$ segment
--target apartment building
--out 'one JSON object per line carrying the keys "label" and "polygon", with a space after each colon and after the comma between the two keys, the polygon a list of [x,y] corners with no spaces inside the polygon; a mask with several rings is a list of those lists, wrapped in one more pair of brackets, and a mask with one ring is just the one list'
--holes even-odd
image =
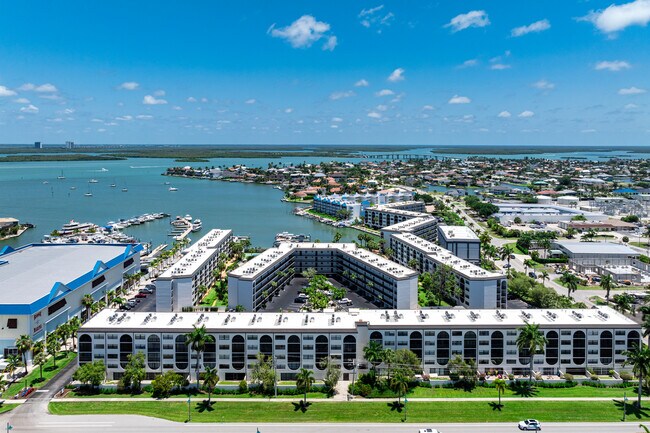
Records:
{"label": "apartment building", "polygon": [[358,293],[381,308],[417,308],[417,272],[350,243],[282,243],[277,247],[269,249],[228,274],[228,298],[231,309],[240,304],[248,311],[256,311],[264,307],[269,300],[278,293],[293,276],[312,268],[319,273],[336,279],[350,289]]}
{"label": "apartment building", "polygon": [[221,254],[229,255],[231,251],[231,246],[233,239],[232,230],[213,229],[185,251],[183,257],[156,279],[156,305],[157,311],[164,312],[181,311],[183,307],[192,307],[199,301],[199,287],[204,286],[208,287],[214,283],[215,279],[213,272],[218,266],[218,261]]}
{"label": "apartment building", "polygon": [[454,255],[449,251],[431,242],[409,233],[400,233],[390,235],[389,247],[392,252],[392,259],[401,264],[407,264],[414,260],[417,271],[434,273],[442,264],[450,267],[455,276],[459,292],[453,297],[459,305],[469,308],[507,308],[507,278],[503,273],[490,272]]}
{"label": "apartment building", "polygon": [[481,244],[479,239],[475,232],[466,226],[460,226],[438,225],[438,244],[442,247],[448,250],[456,256],[473,264],[480,264],[481,256]]}
{"label": "apartment building", "polygon": [[363,358],[363,348],[372,340],[389,349],[409,349],[419,357],[423,374],[447,375],[449,360],[458,355],[467,360],[475,360],[478,372],[528,375],[530,354],[517,348],[516,340],[522,327],[529,323],[538,324],[548,343],[534,358],[533,370],[547,376],[561,373],[584,374],[588,368],[598,374],[626,370],[624,352],[641,344],[641,326],[607,306],[594,309],[572,310],[353,310],[346,312],[292,313],[124,313],[104,309],[78,331],[78,362],[104,361],[109,381],[119,379],[123,374],[129,355],[140,352],[145,354],[146,375],[148,380],[165,371],[174,371],[188,376],[194,374],[196,355],[186,342],[186,335],[196,326],[204,326],[213,340],[207,343],[199,360],[200,368],[216,367],[221,380],[249,380],[259,352],[271,357],[280,380],[293,380],[302,367],[313,371],[316,379],[323,379],[322,361],[329,358],[341,366],[343,380],[350,380],[353,374],[367,371],[369,365]]}
{"label": "apartment building", "polygon": [[[395,192],[369,194],[371,193],[362,194],[345,194],[315,195],[313,203],[313,210],[335,216],[342,210],[349,211],[352,219],[363,218],[365,209],[373,206],[382,205],[401,205],[404,203],[411,203],[414,195],[414,192],[400,191]],[[404,206],[409,207],[409,205]]]}

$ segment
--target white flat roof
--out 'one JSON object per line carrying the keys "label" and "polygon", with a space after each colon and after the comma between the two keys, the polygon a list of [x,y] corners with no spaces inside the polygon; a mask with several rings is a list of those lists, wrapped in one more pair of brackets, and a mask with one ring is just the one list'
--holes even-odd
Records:
{"label": "white flat roof", "polygon": [[398,279],[409,278],[417,275],[417,272],[369,251],[359,248],[355,244],[349,243],[314,243],[305,242],[301,243],[282,243],[278,247],[270,248],[266,250],[243,265],[227,274],[233,277],[240,278],[253,279],[259,275],[266,269],[274,265],[287,256],[298,250],[335,250],[354,257],[358,260],[386,274]]}
{"label": "white flat roof", "polygon": [[448,242],[451,241],[479,241],[479,239],[475,232],[466,226],[460,226],[438,225],[440,231]]}
{"label": "white flat roof", "polygon": [[123,244],[35,244],[24,247],[0,256],[0,304],[30,304],[48,295],[56,283],[61,283],[67,285],[93,270],[98,261],[106,263],[120,256],[124,255],[128,246]]}
{"label": "white flat roof", "polygon": [[[389,231],[406,232],[411,231],[415,229],[424,225],[437,224],[437,219],[433,217],[429,216],[420,216],[385,227],[380,230],[385,231]],[[418,214],[421,215],[427,215],[425,214]]]}
{"label": "white flat roof", "polygon": [[554,244],[561,246],[572,254],[612,255],[610,254],[637,256],[640,254],[631,248],[624,245],[607,242],[577,242],[557,241]]}
{"label": "white flat roof", "polygon": [[400,233],[398,234],[392,234],[391,236],[419,250],[435,261],[452,267],[457,272],[469,279],[484,279],[505,278],[504,274],[488,271],[478,266],[456,256],[448,250],[438,245],[423,239],[415,235],[408,233]]}
{"label": "white flat roof", "polygon": [[204,264],[205,260],[211,256],[216,248],[228,237],[232,235],[232,230],[212,229],[204,236],[188,248],[184,256],[157,278],[164,279],[190,277]]}
{"label": "white flat roof", "polygon": [[204,313],[173,313],[117,312],[113,310],[103,310],[82,326],[80,332],[131,330],[139,332],[186,332],[193,329],[193,325],[205,325],[208,332],[224,333],[231,332],[281,332],[296,331],[300,332],[335,331],[343,332],[356,330],[357,322],[366,322],[370,329],[419,328],[426,327],[443,329],[458,328],[498,328],[517,329],[528,323],[539,324],[541,328],[609,328],[620,327],[640,329],[640,325],[608,307],[600,307],[596,309],[557,309],[495,310],[491,309],[475,310],[362,310],[352,309],[348,312],[325,312],[305,313],[301,312],[279,313],[272,312],[256,313],[249,312],[237,313],[214,312]]}

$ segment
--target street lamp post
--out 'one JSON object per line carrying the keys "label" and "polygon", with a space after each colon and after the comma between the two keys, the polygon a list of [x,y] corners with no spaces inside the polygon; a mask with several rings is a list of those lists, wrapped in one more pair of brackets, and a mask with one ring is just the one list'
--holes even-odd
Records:
{"label": "street lamp post", "polygon": [[188,404],[188,422],[191,422],[191,394],[188,398],[187,402]]}
{"label": "street lamp post", "polygon": [[626,406],[627,402],[626,391],[624,391],[624,399],[623,401],[624,405],[623,422],[627,421],[626,420]]}

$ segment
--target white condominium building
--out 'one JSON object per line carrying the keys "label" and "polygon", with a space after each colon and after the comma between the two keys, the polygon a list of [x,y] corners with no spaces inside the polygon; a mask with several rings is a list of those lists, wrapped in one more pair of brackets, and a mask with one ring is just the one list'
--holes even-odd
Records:
{"label": "white condominium building", "polygon": [[233,239],[232,230],[213,229],[184,252],[184,256],[156,279],[156,305],[157,311],[164,312],[181,311],[183,307],[192,307],[198,302],[199,291],[197,289],[201,286],[209,287],[216,280],[212,272],[217,269],[219,257],[222,253],[229,256]]}
{"label": "white condominium building", "polygon": [[404,220],[395,224],[384,227],[381,230],[381,235],[387,245],[389,243],[391,235],[401,233],[409,233],[429,241],[434,241],[437,237],[437,232],[438,220],[434,217],[424,214],[420,214],[421,216]]}
{"label": "white condominium building", "polygon": [[454,296],[459,305],[469,308],[506,308],[507,302],[507,279],[504,274],[488,271],[463,259],[458,258],[449,251],[433,243],[408,233],[391,234],[389,246],[393,253],[393,259],[402,264],[407,264],[414,260],[419,271],[434,273],[442,264],[450,266],[455,275],[459,293]]}
{"label": "white condominium building", "polygon": [[606,306],[595,309],[569,310],[353,310],[347,312],[291,313],[121,313],[110,310],[101,311],[78,331],[78,362],[103,361],[107,368],[107,379],[112,380],[120,379],[132,353],[144,353],[147,380],[168,370],[188,375],[195,373],[196,355],[186,343],[186,335],[197,326],[204,326],[213,340],[206,344],[198,362],[202,371],[209,366],[217,369],[221,380],[249,380],[259,352],[271,357],[280,380],[293,380],[302,367],[313,371],[316,379],[323,379],[322,361],[329,358],[341,366],[343,380],[352,379],[352,374],[367,371],[369,365],[363,358],[363,348],[372,340],[389,349],[409,349],[418,356],[423,373],[443,375],[448,374],[448,362],[456,356],[475,361],[479,372],[528,375],[530,356],[527,350],[518,350],[516,342],[521,328],[527,324],[538,324],[548,343],[533,359],[534,371],[546,375],[563,373],[584,374],[588,368],[598,374],[631,369],[623,366],[626,359],[624,352],[641,343],[641,326]]}
{"label": "white condominium building", "polygon": [[396,192],[382,193],[371,194],[369,193],[363,194],[345,194],[315,195],[313,203],[313,210],[335,216],[342,210],[349,211],[352,219],[363,218],[365,209],[377,205],[401,204],[405,202],[412,202],[414,192],[400,191]]}
{"label": "white condominium building", "polygon": [[411,219],[429,215],[425,213],[425,206],[423,202],[413,201],[407,201],[405,202],[387,204],[365,209],[364,220],[365,224],[370,227],[375,229],[379,229]]}
{"label": "white condominium building", "polygon": [[475,232],[468,227],[464,226],[458,226],[438,225],[438,244],[460,258],[475,264],[480,264],[481,243]]}
{"label": "white condominium building", "polygon": [[265,307],[266,303],[281,290],[283,286],[294,276],[310,268],[314,269],[319,273],[339,280],[342,284],[358,293],[381,308],[417,308],[417,288],[418,276],[417,272],[350,243],[282,243],[278,247],[269,249],[228,274],[228,293],[229,307],[243,306],[247,311],[255,311]]}

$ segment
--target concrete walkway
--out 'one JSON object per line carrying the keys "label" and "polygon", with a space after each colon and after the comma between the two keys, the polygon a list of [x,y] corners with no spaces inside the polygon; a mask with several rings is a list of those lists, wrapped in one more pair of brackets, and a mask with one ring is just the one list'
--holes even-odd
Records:
{"label": "concrete walkway", "polygon": [[[73,402],[145,402],[149,401],[170,402],[187,402],[188,397],[174,397],[161,400],[152,398],[135,398],[123,397],[107,398],[101,397],[95,398],[90,397],[86,398],[60,398],[51,400],[54,402],[62,402],[64,403]],[[611,401],[619,398],[614,397],[501,397],[502,401],[599,401]],[[492,398],[486,397],[434,398],[412,398],[408,397],[409,402],[466,402],[470,401],[479,402],[490,402],[499,400],[496,396]],[[266,402],[284,403],[301,399],[300,396],[293,396],[290,398],[241,398],[213,397],[211,401],[218,402]],[[351,401],[361,403],[384,402],[393,402],[397,398],[377,398],[369,399],[357,397]],[[345,395],[343,400],[332,398],[311,398],[307,400],[310,402],[336,402],[345,401]],[[204,395],[199,398],[193,397],[196,402],[203,400],[207,400]]]}

